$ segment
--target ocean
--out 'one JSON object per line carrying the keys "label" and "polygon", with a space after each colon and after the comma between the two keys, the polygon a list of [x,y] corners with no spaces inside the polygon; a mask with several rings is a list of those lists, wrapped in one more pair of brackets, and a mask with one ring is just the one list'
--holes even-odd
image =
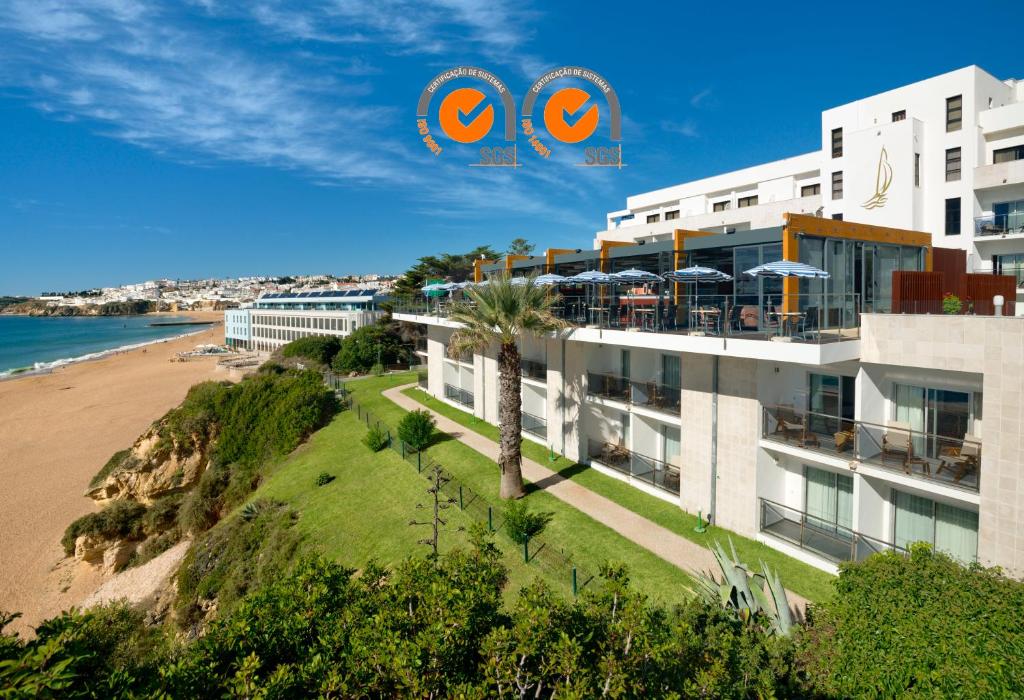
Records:
{"label": "ocean", "polygon": [[142,316],[83,317],[46,317],[0,316],[0,378],[25,369],[42,370],[75,361],[100,356],[112,350],[123,349],[208,328],[208,326],[150,326],[155,321],[185,321],[185,316]]}

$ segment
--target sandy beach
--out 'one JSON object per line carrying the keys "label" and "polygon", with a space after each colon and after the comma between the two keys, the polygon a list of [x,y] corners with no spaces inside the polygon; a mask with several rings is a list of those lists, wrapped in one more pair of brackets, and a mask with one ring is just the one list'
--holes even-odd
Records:
{"label": "sandy beach", "polygon": [[[190,386],[203,380],[226,378],[226,373],[216,371],[216,357],[198,358],[185,362],[168,362],[177,352],[190,350],[200,343],[223,343],[223,326],[215,325],[193,335],[94,360],[68,365],[48,374],[22,377],[0,383],[0,609],[24,613],[14,629],[22,632],[88,596],[100,581],[83,567],[57,566],[63,556],[59,540],[68,523],[95,508],[83,493],[90,479],[116,451],[129,447],[150,424],[183,399]],[[222,320],[223,312],[189,313],[198,320]]]}

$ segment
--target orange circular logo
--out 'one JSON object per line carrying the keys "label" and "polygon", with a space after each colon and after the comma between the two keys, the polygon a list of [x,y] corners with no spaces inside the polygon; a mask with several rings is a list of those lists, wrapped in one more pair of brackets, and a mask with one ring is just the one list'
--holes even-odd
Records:
{"label": "orange circular logo", "polygon": [[449,138],[460,143],[470,143],[478,141],[488,134],[494,124],[494,108],[489,104],[467,123],[462,120],[471,114],[485,98],[485,94],[475,88],[460,88],[447,95],[440,105],[438,115],[440,127]]}
{"label": "orange circular logo", "polygon": [[578,112],[590,98],[590,94],[578,88],[565,88],[554,93],[548,100],[544,110],[544,121],[548,132],[556,139],[565,143],[577,143],[584,140],[593,134],[598,124],[599,114],[597,104],[593,105],[580,116],[576,116]]}

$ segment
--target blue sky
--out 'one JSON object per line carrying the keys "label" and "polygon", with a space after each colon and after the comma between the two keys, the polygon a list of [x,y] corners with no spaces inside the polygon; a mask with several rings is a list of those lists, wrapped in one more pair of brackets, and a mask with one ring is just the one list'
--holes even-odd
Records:
{"label": "blue sky", "polygon": [[[824,3],[802,5],[651,3],[532,3],[528,0],[375,0],[131,2],[124,0],[2,0],[0,18],[0,294],[107,285],[159,277],[233,276],[251,274],[400,272],[420,255],[490,244],[502,250],[517,235],[547,247],[588,247],[607,211],[621,208],[628,194],[817,149],[820,110],[975,62],[998,77],[1024,77],[1024,61],[1007,22],[1020,17],[1019,3],[863,3],[852,9]],[[415,103],[425,84],[440,70],[459,64],[479,65],[503,77],[520,104],[523,92],[545,68],[580,64],[605,75],[619,94],[624,113],[623,170],[573,167],[568,148],[547,161],[531,156],[520,136],[521,169],[469,168],[469,148],[449,148],[438,159],[427,152],[415,131]]]}

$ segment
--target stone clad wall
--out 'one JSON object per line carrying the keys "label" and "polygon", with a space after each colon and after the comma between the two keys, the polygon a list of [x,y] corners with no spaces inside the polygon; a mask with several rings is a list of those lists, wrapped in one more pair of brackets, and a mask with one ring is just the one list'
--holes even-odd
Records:
{"label": "stone clad wall", "polygon": [[1024,409],[1024,319],[1011,317],[865,314],[862,318],[862,362],[977,373],[983,376],[982,437],[982,457],[980,474],[979,559],[982,563],[999,565],[1015,576],[1024,576]]}

